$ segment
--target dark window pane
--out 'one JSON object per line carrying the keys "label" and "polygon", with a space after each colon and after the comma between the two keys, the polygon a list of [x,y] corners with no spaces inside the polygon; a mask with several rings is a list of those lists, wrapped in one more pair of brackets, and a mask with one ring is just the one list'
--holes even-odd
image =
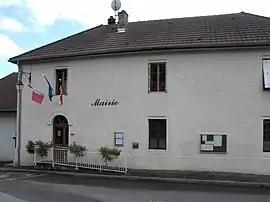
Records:
{"label": "dark window pane", "polygon": [[[161,80],[159,84],[159,91],[165,91],[165,81],[163,81]],[[165,75],[164,78],[165,80]]]}
{"label": "dark window pane", "polygon": [[161,74],[165,74],[165,67],[166,67],[165,63],[159,63],[159,73]]}
{"label": "dark window pane", "polygon": [[150,89],[152,91],[157,91],[157,82],[151,82]]}
{"label": "dark window pane", "polygon": [[166,139],[166,120],[159,120],[159,137],[163,139]]}
{"label": "dark window pane", "polygon": [[266,152],[270,152],[270,141],[264,141],[263,146],[263,151]]}
{"label": "dark window pane", "polygon": [[156,138],[157,136],[157,134],[158,130],[157,125],[155,121],[156,120],[151,119],[153,120],[149,120],[149,134],[152,139],[152,137]]}
{"label": "dark window pane", "polygon": [[150,90],[153,91],[157,91],[157,64],[154,63],[150,65]]}
{"label": "dark window pane", "polygon": [[270,120],[264,120],[264,126],[263,124],[264,134],[264,141],[270,141]]}
{"label": "dark window pane", "polygon": [[59,95],[60,93],[60,85],[62,85],[62,90],[63,94],[67,94],[67,69],[59,69],[57,70],[56,71],[56,84],[55,91],[56,95]]}
{"label": "dark window pane", "polygon": [[158,147],[158,140],[155,138],[150,138],[149,145],[149,149],[157,149]]}
{"label": "dark window pane", "polygon": [[64,70],[63,71],[63,79],[62,86],[63,94],[67,94],[67,69],[66,69]]}
{"label": "dark window pane", "polygon": [[263,141],[264,139],[263,146],[263,151],[266,152],[270,152],[270,120],[263,120]]}
{"label": "dark window pane", "polygon": [[57,80],[62,79],[62,71],[60,70],[56,70],[56,78]]}
{"label": "dark window pane", "polygon": [[162,119],[149,119],[149,149],[166,149],[166,120]]}
{"label": "dark window pane", "polygon": [[157,63],[153,63],[150,65],[150,69],[151,75],[153,74],[157,74],[157,65],[158,67]]}
{"label": "dark window pane", "polygon": [[64,81],[67,81],[67,69],[63,70],[64,72],[64,79],[63,77]]}
{"label": "dark window pane", "polygon": [[157,148],[162,149],[166,149],[166,139],[159,139],[159,146],[158,144],[159,147]]}
{"label": "dark window pane", "polygon": [[165,91],[166,83],[166,72],[164,71],[166,71],[165,67],[166,69],[165,63],[160,63],[159,66],[159,91]]}

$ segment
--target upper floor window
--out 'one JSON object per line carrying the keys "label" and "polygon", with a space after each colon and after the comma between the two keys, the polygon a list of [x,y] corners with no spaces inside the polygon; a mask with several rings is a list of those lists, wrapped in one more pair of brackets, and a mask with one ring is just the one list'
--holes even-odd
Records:
{"label": "upper floor window", "polygon": [[266,90],[270,90],[270,59],[263,59],[263,89]]}
{"label": "upper floor window", "polygon": [[150,63],[149,66],[149,92],[166,92],[166,63],[164,62],[157,62],[155,63]]}
{"label": "upper floor window", "polygon": [[67,95],[67,69],[56,69],[56,82],[55,93],[56,95],[60,95],[60,87],[62,87],[62,94]]}

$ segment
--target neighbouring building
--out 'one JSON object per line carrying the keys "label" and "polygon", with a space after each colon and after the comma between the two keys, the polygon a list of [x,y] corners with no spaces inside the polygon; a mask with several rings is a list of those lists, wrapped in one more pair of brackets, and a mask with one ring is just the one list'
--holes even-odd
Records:
{"label": "neighbouring building", "polygon": [[[31,86],[46,95],[41,105],[31,100],[32,89],[24,87],[22,97],[22,135],[21,164],[26,165],[32,164],[33,157],[25,151],[24,146],[27,140],[52,140],[59,146],[65,147],[74,141],[87,146],[89,150],[96,150],[101,146],[107,145],[120,148],[129,154],[129,168],[138,169],[216,171],[270,174],[270,18],[242,12],[230,14],[132,22],[128,22],[128,14],[123,10],[119,15],[118,24],[111,17],[107,25],[101,25],[9,59],[11,63],[17,64],[25,72],[31,72],[32,77]],[[44,74],[53,87],[55,95],[52,102],[48,99],[48,86],[42,74]],[[59,104],[60,86],[62,86],[63,105]],[[115,133],[123,134],[115,137]],[[123,137],[123,141],[116,140]]]}
{"label": "neighbouring building", "polygon": [[16,87],[17,73],[13,73],[9,75],[8,75],[0,80],[0,163],[5,162],[12,162],[14,158],[15,142],[16,142],[14,138],[16,135],[16,122],[17,100],[17,96]]}

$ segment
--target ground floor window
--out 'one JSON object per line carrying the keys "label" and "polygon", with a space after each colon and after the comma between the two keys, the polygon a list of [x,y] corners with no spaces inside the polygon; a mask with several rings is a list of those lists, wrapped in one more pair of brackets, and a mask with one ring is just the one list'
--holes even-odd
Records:
{"label": "ground floor window", "polygon": [[166,146],[167,126],[167,120],[165,119],[148,119],[149,127],[149,149],[166,150]]}
{"label": "ground floor window", "polygon": [[270,119],[264,119],[263,122],[263,151],[266,152],[270,152]]}

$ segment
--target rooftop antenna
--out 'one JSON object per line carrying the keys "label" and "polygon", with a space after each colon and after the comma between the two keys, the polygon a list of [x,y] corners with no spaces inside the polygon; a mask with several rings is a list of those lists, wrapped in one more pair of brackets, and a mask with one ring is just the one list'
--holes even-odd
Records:
{"label": "rooftop antenna", "polygon": [[121,1],[119,0],[113,0],[111,4],[111,8],[115,11],[115,20],[117,16],[117,12],[121,7]]}

